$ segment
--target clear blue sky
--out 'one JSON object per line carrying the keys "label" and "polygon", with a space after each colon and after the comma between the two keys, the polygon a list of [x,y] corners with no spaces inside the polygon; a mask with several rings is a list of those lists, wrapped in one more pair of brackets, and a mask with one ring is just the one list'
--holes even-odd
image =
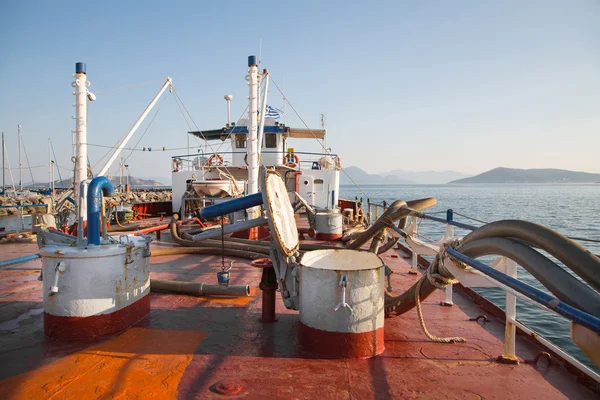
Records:
{"label": "clear blue sky", "polygon": [[[343,156],[344,166],[357,165],[372,173],[401,168],[408,170],[454,170],[474,174],[499,166],[522,168],[552,167],[600,173],[600,2],[591,0],[364,2],[284,2],[118,1],[84,2],[0,1],[0,130],[6,132],[11,164],[16,165],[16,128],[20,123],[32,166],[47,163],[47,137],[54,141],[59,164],[70,168],[71,131],[74,127],[71,88],[75,61],[86,62],[92,91],[98,92],[98,100],[89,106],[89,143],[112,145],[136,119],[168,74],[201,129],[221,128],[226,120],[224,93],[233,94],[232,113],[237,118],[246,105],[247,89],[244,79],[248,54],[258,54],[260,38],[263,42],[263,67],[270,68],[274,81],[283,86],[291,102],[311,127],[319,127],[320,114],[324,112],[329,135],[328,146]],[[171,95],[158,102],[161,110],[139,145],[148,147],[185,147],[187,127]],[[170,176],[169,153],[134,153],[129,160],[134,176]],[[113,92],[102,91],[148,81],[154,84]],[[103,155],[104,149],[89,148],[92,165]],[[47,169],[36,168],[36,181],[47,181]],[[281,107],[281,97],[272,89],[269,103]],[[301,126],[289,108],[288,125]],[[135,144],[149,123],[149,118],[130,143]]]}

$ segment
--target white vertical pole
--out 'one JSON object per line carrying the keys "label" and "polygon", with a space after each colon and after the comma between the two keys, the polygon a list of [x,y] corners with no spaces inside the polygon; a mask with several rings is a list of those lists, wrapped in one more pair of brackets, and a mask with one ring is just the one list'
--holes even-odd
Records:
{"label": "white vertical pole", "polygon": [[[87,111],[87,87],[86,64],[81,62],[76,64],[75,82],[72,84],[75,88],[75,119],[76,123],[75,136],[75,173],[73,187],[78,210],[78,221],[83,221],[87,220],[87,208],[85,202],[82,201],[82,197],[80,193],[81,183],[87,179]],[[83,229],[83,225],[79,228]]]}
{"label": "white vertical pole", "polygon": [[227,104],[227,125],[226,123],[227,128],[229,128],[231,124],[231,118],[230,103],[233,97],[232,95],[224,95],[224,99],[226,100]]}
{"label": "white vertical pole", "polygon": [[3,148],[2,161],[3,166],[2,168],[3,174],[2,183],[3,195],[6,189],[5,182],[5,141],[4,132],[2,132],[2,150]]}
{"label": "white vertical pole", "polygon": [[122,194],[123,192],[123,185],[124,167],[124,163],[123,156],[121,156],[120,159],[120,174],[119,178],[120,190]]}
{"label": "white vertical pole", "polygon": [[268,72],[267,70],[264,76],[266,80],[265,83],[265,88],[262,101],[260,119],[260,125],[258,133],[258,151],[259,155],[260,155],[264,134],[264,127],[266,111],[267,100],[268,96],[268,92],[269,78]]}
{"label": "white vertical pole", "polygon": [[[414,249],[412,249],[412,259],[411,270],[408,272],[411,274],[417,274],[418,272],[418,255]],[[418,228],[417,217],[412,215],[411,219],[411,223],[413,226],[412,235],[417,238],[417,232]]]}
{"label": "white vertical pole", "polygon": [[[443,302],[442,301],[442,305],[447,306],[451,306],[453,305],[453,301],[452,297],[453,293],[453,286],[454,285],[450,284],[445,288],[445,298]],[[450,224],[446,224],[446,233],[445,238],[448,239],[452,239],[454,236],[454,226]]]}
{"label": "white vertical pole", "polygon": [[51,190],[53,200],[54,198],[55,194],[55,190],[54,173],[54,165],[55,165],[54,161],[51,161]]}
{"label": "white vertical pole", "polygon": [[21,191],[23,190],[22,173],[21,149],[21,126],[19,123],[18,128],[18,154],[19,174],[19,190]]}
{"label": "white vertical pole", "polygon": [[48,159],[49,165],[48,163],[49,169],[49,177],[48,188],[50,189],[52,185],[51,183],[52,177],[52,164],[51,149],[51,145],[50,138],[48,138]]}
{"label": "white vertical pole", "polygon": [[13,191],[17,190],[15,188],[14,176],[13,178],[12,170],[6,147],[6,143],[4,141],[3,146],[3,152],[6,157],[6,162],[8,167],[10,179],[11,179],[12,189]]}
{"label": "white vertical pole", "polygon": [[[516,296],[506,291],[506,308],[505,343],[503,358],[508,360],[515,361],[517,360],[516,353],[516,347],[515,343],[516,335],[516,327],[514,323],[516,320]],[[506,263],[506,267],[507,275],[513,278],[517,279],[517,266],[516,262],[508,258],[504,258],[504,262]]]}
{"label": "white vertical pole", "polygon": [[[247,153],[248,169],[248,194],[253,194],[258,192],[258,154],[257,150],[258,144],[257,139],[258,95],[258,68],[255,56],[248,56],[249,78],[249,100],[248,123],[248,149]],[[249,219],[256,218],[256,209],[249,210]]]}

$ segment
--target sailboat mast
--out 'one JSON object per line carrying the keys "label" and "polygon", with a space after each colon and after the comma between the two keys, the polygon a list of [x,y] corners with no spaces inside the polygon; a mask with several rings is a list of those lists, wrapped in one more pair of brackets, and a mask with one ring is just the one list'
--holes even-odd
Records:
{"label": "sailboat mast", "polygon": [[18,153],[19,173],[19,190],[21,191],[23,190],[22,179],[22,172],[21,151],[21,125],[18,125]]}
{"label": "sailboat mast", "polygon": [[5,191],[5,150],[4,152],[5,146],[5,141],[4,132],[2,132],[2,150],[3,148],[2,157],[2,162],[3,168],[2,166],[3,174],[2,185],[3,191],[3,195]]}

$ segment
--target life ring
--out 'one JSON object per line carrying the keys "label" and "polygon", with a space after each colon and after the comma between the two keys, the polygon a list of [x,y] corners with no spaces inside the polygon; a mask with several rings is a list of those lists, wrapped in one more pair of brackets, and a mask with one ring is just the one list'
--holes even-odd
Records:
{"label": "life ring", "polygon": [[177,172],[179,171],[179,167],[182,165],[182,161],[179,159],[173,158],[172,161],[172,172]]}
{"label": "life ring", "polygon": [[[300,160],[298,156],[296,154],[292,153],[287,153],[285,157],[284,158],[284,163],[287,167],[294,168],[298,167],[300,164]],[[290,158],[294,160],[292,162]]]}
{"label": "life ring", "polygon": [[[224,165],[224,161],[223,157],[219,154],[216,154],[216,153],[212,155],[208,158],[207,165],[212,166],[220,166]],[[215,160],[217,160],[215,164],[213,164],[213,160],[217,159]]]}
{"label": "life ring", "polygon": [[341,169],[341,160],[339,156],[336,156],[336,168],[339,172]]}

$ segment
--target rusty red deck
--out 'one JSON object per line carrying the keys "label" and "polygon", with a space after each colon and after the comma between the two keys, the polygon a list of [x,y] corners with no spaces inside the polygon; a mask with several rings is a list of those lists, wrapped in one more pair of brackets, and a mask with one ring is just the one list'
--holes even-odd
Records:
{"label": "rusty red deck", "polygon": [[[443,307],[438,305],[444,294],[440,292],[423,302],[423,311],[428,328],[434,335],[462,336],[468,338],[465,344],[441,344],[430,342],[422,333],[415,311],[385,320],[385,352],[380,356],[365,360],[338,360],[317,358],[301,349],[298,342],[299,319],[296,312],[285,309],[278,295],[277,304],[278,322],[267,324],[260,323],[260,292],[258,288],[261,271],[243,260],[228,257],[225,261],[234,260],[231,284],[251,284],[251,297],[239,299],[214,299],[151,293],[151,313],[129,330],[108,340],[96,344],[64,343],[46,339],[43,334],[41,282],[37,280],[41,263],[37,260],[0,269],[0,399],[82,398],[175,398],[206,399],[227,397],[252,399],[260,398],[378,399],[395,398],[545,398],[595,398],[596,394],[578,383],[563,366],[540,361],[537,365],[504,365],[494,361],[503,351],[503,322],[492,319],[489,323],[469,321],[483,312],[465,297],[455,293],[456,307]],[[151,278],[216,282],[216,272],[220,270],[221,258],[216,256],[180,255],[151,258]],[[391,250],[381,258],[395,271],[392,281],[395,293],[399,293],[414,283],[417,277],[408,273],[408,263]],[[0,246],[0,260],[37,252],[36,245],[9,244]],[[526,342],[518,342],[518,355],[523,359],[532,359],[541,350]],[[155,247],[172,245],[168,243],[153,243]]]}

